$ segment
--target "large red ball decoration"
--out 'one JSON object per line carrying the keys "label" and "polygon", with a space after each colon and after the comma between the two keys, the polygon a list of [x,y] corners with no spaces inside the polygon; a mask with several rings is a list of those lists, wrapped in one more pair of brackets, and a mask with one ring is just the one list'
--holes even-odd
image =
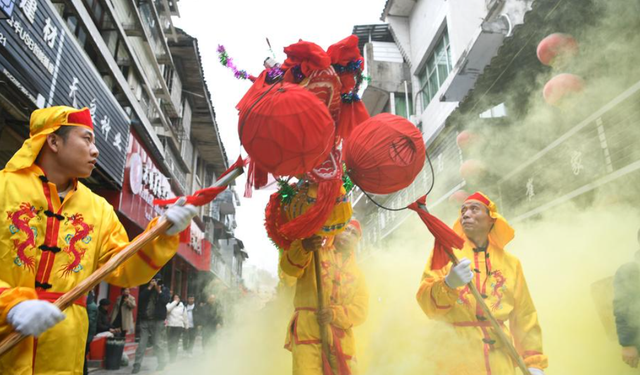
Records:
{"label": "large red ball decoration", "polygon": [[246,105],[240,113],[239,126],[239,134],[242,144],[253,161],[264,170],[278,176],[296,175],[308,172],[324,161],[332,148],[335,130],[333,121],[326,107],[314,94],[303,88],[293,84],[284,83],[264,88],[251,105]]}
{"label": "large red ball decoration", "polygon": [[554,33],[543,39],[539,44],[537,48],[537,55],[542,64],[549,66],[556,66],[565,63],[578,54],[579,50],[578,43],[571,35],[559,33]]}
{"label": "large red ball decoration", "polygon": [[546,103],[553,106],[559,106],[566,99],[584,91],[585,83],[581,78],[573,74],[563,73],[554,77],[545,84],[543,91],[543,96]]}
{"label": "large red ball decoration", "polygon": [[485,165],[481,161],[472,159],[466,161],[461,165],[460,170],[460,174],[463,179],[471,181],[476,181],[481,178],[486,174],[486,169]]}
{"label": "large red ball decoration", "polygon": [[395,192],[409,186],[424,166],[425,158],[425,148],[421,132],[410,122],[402,117],[386,113],[382,113],[368,119],[356,127],[344,142],[344,158],[348,174],[354,183],[367,192],[377,194],[387,194]]}

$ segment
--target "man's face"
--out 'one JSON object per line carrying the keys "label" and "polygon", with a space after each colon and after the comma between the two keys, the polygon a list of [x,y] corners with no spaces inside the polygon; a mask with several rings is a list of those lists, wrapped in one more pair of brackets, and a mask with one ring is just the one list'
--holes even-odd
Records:
{"label": "man's face", "polygon": [[336,235],[335,240],[335,246],[338,251],[348,253],[354,251],[357,245],[359,238],[358,231],[353,225],[349,225],[345,230]]}
{"label": "man's face", "polygon": [[195,302],[195,298],[193,297],[188,297],[188,301],[187,299],[189,305],[193,305]]}
{"label": "man's face", "polygon": [[69,173],[69,176],[75,178],[86,178],[90,176],[96,164],[99,152],[95,144],[95,140],[93,131],[87,128],[78,126],[71,126],[72,129],[68,133],[66,139],[56,135],[51,135],[57,138],[54,149],[57,161],[60,166]]}
{"label": "man's face", "polygon": [[464,231],[466,236],[470,238],[473,237],[486,236],[488,235],[495,220],[489,216],[488,210],[486,206],[479,202],[471,200],[463,204],[461,208],[461,215],[460,222]]}
{"label": "man's face", "polygon": [[129,296],[130,295],[130,291],[129,288],[125,288],[122,290],[122,294],[125,296]]}

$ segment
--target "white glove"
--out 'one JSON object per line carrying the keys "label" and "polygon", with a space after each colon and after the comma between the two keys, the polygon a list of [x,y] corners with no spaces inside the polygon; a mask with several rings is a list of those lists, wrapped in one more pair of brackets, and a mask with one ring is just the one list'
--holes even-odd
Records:
{"label": "white glove", "polygon": [[455,289],[464,285],[465,285],[471,281],[473,277],[473,273],[470,268],[471,261],[464,257],[457,265],[452,267],[449,273],[445,278],[445,282],[450,288]]}
{"label": "white glove", "polygon": [[187,228],[192,220],[198,213],[198,209],[194,206],[189,204],[185,205],[186,199],[187,198],[181,197],[176,203],[168,208],[164,215],[168,221],[172,223],[172,226],[166,231],[166,235],[172,236],[181,232]]}
{"label": "white glove", "polygon": [[53,304],[49,302],[40,300],[26,300],[16,305],[8,312],[7,319],[8,323],[12,325],[14,329],[22,334],[37,337],[47,330],[55,325],[59,322],[65,319],[65,315]]}
{"label": "white glove", "polygon": [[543,371],[537,368],[528,368],[530,375],[545,375]]}

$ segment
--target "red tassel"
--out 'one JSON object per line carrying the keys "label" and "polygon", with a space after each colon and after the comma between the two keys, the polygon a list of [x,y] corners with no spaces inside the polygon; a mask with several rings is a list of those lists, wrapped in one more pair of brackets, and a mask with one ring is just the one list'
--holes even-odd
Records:
{"label": "red tassel", "polygon": [[344,139],[348,137],[356,126],[365,121],[370,117],[362,101],[356,101],[351,103],[341,103],[340,114],[340,118],[338,124],[336,134]]}
{"label": "red tassel", "polygon": [[333,326],[330,326],[332,332],[333,338],[334,348],[336,359],[337,359],[338,375],[351,375],[351,371],[348,365],[346,357],[341,347],[340,339],[344,338],[345,334],[342,330]]}
{"label": "red tassel", "polygon": [[436,270],[443,268],[451,261],[448,254],[452,254],[453,248],[460,249],[464,246],[464,240],[459,236],[449,227],[436,217],[432,215],[425,209],[421,208],[420,205],[426,205],[426,195],[407,207],[417,213],[420,217],[434,237],[435,241],[432,258],[431,269]]}
{"label": "red tassel", "polygon": [[253,188],[258,189],[267,185],[268,181],[268,172],[261,168],[252,160],[248,158],[246,163],[249,165],[247,175],[247,181],[246,179],[244,198],[251,198],[252,196]]}
{"label": "red tassel", "polygon": [[[207,204],[214,200],[220,193],[226,189],[226,186],[222,186],[218,187],[211,187],[202,189],[189,196],[186,196],[186,204],[190,204],[196,206],[202,206]],[[228,174],[232,171],[245,165],[245,162],[240,156],[236,162],[223,173],[218,179],[219,180]],[[164,206],[175,203],[180,197],[174,197],[166,200],[154,199],[153,205],[160,206]]]}
{"label": "red tassel", "polygon": [[322,181],[318,183],[318,189],[317,198],[315,204],[311,207],[303,214],[288,222],[280,228],[280,233],[285,237],[292,240],[308,238],[315,234],[319,230],[328,219],[335,205],[336,198],[339,196],[342,183],[341,179],[331,179],[333,180]]}
{"label": "red tassel", "polygon": [[278,193],[276,192],[271,195],[265,211],[265,228],[270,239],[279,247],[286,250],[289,249],[292,242],[281,235],[279,229],[282,224],[286,222],[286,217],[284,213],[281,209],[281,201]]}

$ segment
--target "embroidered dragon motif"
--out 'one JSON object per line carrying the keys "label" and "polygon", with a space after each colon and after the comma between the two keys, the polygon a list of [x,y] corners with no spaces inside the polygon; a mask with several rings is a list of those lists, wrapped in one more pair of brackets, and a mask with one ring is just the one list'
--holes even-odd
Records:
{"label": "embroidered dragon motif", "polygon": [[492,296],[496,297],[496,302],[492,304],[492,310],[495,310],[501,308],[501,302],[504,295],[504,291],[506,290],[506,285],[505,287],[506,280],[501,271],[498,270],[493,272],[493,277],[495,280],[495,282],[491,284],[492,288]]}
{"label": "embroidered dragon motif", "polygon": [[90,240],[89,234],[93,231],[93,225],[86,224],[82,215],[78,213],[68,217],[67,222],[71,224],[74,228],[76,234],[68,236],[68,246],[62,250],[69,255],[70,261],[61,268],[62,275],[67,276],[72,272],[78,272],[82,269],[82,265],[80,263],[86,251],[87,250],[80,247],[80,241],[88,243]]}
{"label": "embroidered dragon motif", "polygon": [[17,255],[14,261],[15,265],[22,266],[32,271],[35,271],[35,257],[26,255],[26,250],[30,248],[35,248],[35,239],[37,235],[37,231],[35,234],[35,228],[30,227],[29,222],[32,218],[36,217],[40,211],[29,203],[24,202],[20,204],[19,209],[14,212],[7,211],[8,219],[11,221],[10,230],[13,235],[18,232],[22,232],[26,234],[27,238],[23,241],[16,239],[13,240]]}
{"label": "embroidered dragon motif", "polygon": [[457,301],[458,303],[468,307],[472,307],[468,296],[470,294],[470,290],[468,285],[464,285],[466,286],[459,292],[459,296]]}

